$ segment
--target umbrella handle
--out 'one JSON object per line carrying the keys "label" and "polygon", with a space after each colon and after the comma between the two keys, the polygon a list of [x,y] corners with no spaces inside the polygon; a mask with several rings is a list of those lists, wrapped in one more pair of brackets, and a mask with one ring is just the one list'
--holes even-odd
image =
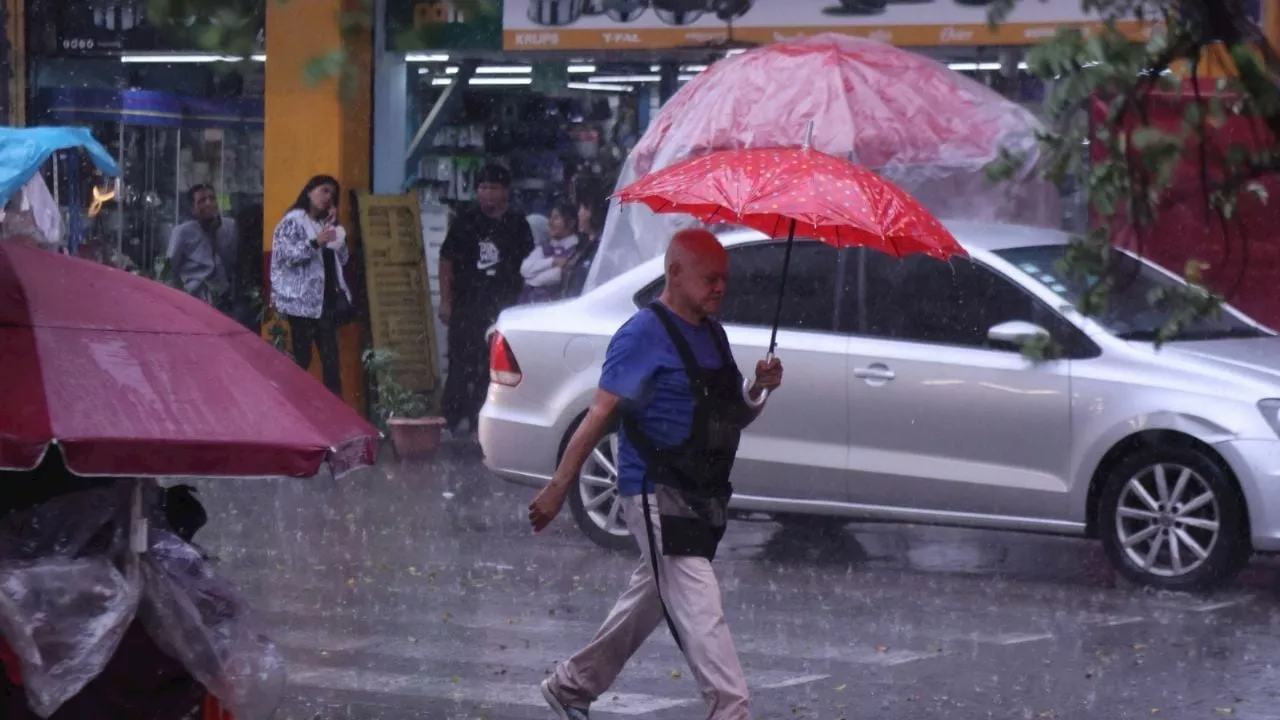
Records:
{"label": "umbrella handle", "polygon": [[[750,392],[754,384],[754,378],[744,378],[743,389],[744,398],[748,404],[755,408],[758,408],[764,405],[770,394],[770,390],[766,388],[761,390],[761,395],[758,401],[751,400],[750,396]],[[775,353],[771,351],[767,353],[765,360],[767,364],[775,358]]]}

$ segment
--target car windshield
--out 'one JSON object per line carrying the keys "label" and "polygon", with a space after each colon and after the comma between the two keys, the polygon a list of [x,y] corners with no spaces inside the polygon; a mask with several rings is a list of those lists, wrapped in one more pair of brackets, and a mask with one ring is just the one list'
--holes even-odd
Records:
{"label": "car windshield", "polygon": [[[1179,285],[1179,281],[1163,273],[1132,255],[1116,253],[1109,271],[1114,279],[1114,285],[1102,313],[1094,319],[1118,337],[1131,340],[1154,341],[1168,318],[1168,312],[1152,305],[1150,299],[1153,290]],[[1086,281],[1070,277],[1060,266],[1067,248],[1064,244],[1015,248],[997,252],[999,256],[1074,305],[1078,303],[1093,279]],[[1214,316],[1203,318],[1187,325],[1172,339],[1186,341],[1270,336],[1271,335],[1224,310]]]}

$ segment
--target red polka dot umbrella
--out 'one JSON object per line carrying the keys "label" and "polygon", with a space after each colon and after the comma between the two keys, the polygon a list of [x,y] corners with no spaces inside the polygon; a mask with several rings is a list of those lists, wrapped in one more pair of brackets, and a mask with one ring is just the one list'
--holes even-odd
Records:
{"label": "red polka dot umbrella", "polygon": [[792,245],[796,236],[819,239],[837,247],[866,247],[899,257],[920,253],[943,260],[966,253],[947,229],[918,201],[893,183],[862,167],[805,146],[801,148],[766,148],[726,150],[688,159],[641,178],[615,194],[622,202],[643,203],[656,213],[687,213],[706,223],[730,223],[752,228],[775,238],[787,237],[788,243],[770,353],[774,350]]}

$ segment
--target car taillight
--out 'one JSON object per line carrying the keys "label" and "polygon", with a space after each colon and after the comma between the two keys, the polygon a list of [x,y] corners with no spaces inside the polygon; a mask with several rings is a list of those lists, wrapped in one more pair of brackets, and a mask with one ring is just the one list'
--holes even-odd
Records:
{"label": "car taillight", "polygon": [[490,378],[493,383],[509,387],[515,387],[522,381],[522,374],[518,363],[505,338],[501,333],[494,331],[490,343]]}

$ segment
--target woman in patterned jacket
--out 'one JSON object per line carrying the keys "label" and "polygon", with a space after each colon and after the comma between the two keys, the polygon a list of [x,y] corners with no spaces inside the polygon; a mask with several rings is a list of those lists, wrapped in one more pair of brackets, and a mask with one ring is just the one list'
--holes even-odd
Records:
{"label": "woman in patterned jacket", "polygon": [[337,180],[329,176],[315,176],[306,184],[292,208],[287,212],[274,231],[271,258],[271,288],[274,307],[289,323],[294,360],[305,370],[311,365],[313,343],[318,347],[325,386],[341,397],[341,381],[338,330],[352,306],[352,297],[342,272],[350,257],[345,231],[337,222],[340,186]]}

